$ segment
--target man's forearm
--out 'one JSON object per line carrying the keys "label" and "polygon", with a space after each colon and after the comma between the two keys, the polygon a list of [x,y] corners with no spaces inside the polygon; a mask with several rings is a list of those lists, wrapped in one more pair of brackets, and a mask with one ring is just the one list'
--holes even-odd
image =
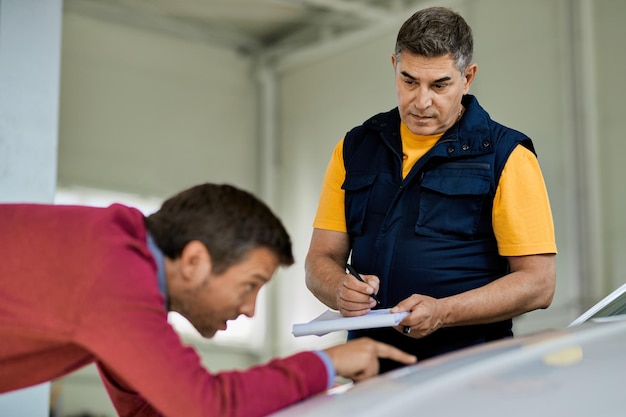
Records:
{"label": "man's forearm", "polygon": [[555,267],[555,260],[553,255],[537,255],[524,259],[534,266],[531,268],[520,268],[501,278],[483,287],[441,300],[446,306],[447,315],[446,326],[468,325],[488,323],[512,318],[537,309],[547,308],[550,304],[554,294],[556,274]]}
{"label": "man's forearm", "polygon": [[338,309],[338,288],[340,281],[342,271],[345,275],[345,271],[339,266],[337,262],[331,259],[312,256],[308,256],[305,265],[305,278],[307,287],[312,293],[317,298],[331,309]]}
{"label": "man's forearm", "polygon": [[305,260],[305,278],[307,287],[319,300],[330,308],[339,310],[339,288],[346,274],[345,269],[345,265],[348,258],[350,249],[348,233],[319,229],[314,229],[308,254]]}

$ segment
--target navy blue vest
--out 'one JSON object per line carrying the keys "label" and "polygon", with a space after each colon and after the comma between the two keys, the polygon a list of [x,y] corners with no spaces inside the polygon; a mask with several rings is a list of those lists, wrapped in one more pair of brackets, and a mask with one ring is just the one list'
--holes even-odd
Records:
{"label": "navy blue vest", "polygon": [[[402,150],[398,109],[376,115],[346,134],[343,147],[346,176],[344,184],[346,220],[352,252],[352,263],[360,273],[377,275],[381,281],[379,296],[383,307],[390,307],[414,293],[443,298],[482,286],[508,273],[508,263],[498,252],[491,219],[493,201],[500,175],[511,152],[519,143],[534,151],[531,140],[523,134],[494,122],[473,96],[468,95],[463,98],[465,113],[415,165],[406,177],[402,179]],[[467,346],[512,335],[512,320],[487,325],[458,327],[442,329],[425,338],[417,340],[402,335],[392,329],[382,329],[351,332],[349,338],[366,335],[398,346],[417,355],[421,359]]]}

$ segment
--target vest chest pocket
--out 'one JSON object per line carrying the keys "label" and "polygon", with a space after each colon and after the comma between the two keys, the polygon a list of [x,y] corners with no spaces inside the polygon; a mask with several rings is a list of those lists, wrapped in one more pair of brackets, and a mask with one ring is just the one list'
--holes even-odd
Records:
{"label": "vest chest pocket", "polygon": [[347,175],[341,189],[345,190],[345,207],[346,223],[348,234],[362,235],[364,222],[368,204],[373,186],[378,173],[360,173]]}
{"label": "vest chest pocket", "polygon": [[486,211],[482,209],[487,203],[490,208],[492,197],[490,193],[491,180],[489,168],[489,164],[471,164],[472,169],[463,169],[461,163],[459,167],[453,168],[436,169],[425,173],[421,183],[421,191],[415,232],[422,235],[446,238],[468,239],[482,237],[477,235],[480,231],[484,231],[484,221],[491,222],[491,210]]}

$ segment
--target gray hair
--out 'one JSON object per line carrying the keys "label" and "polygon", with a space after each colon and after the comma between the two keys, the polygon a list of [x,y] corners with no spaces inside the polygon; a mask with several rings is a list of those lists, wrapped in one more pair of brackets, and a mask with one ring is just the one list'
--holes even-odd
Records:
{"label": "gray hair", "polygon": [[395,49],[396,60],[400,59],[401,53],[408,52],[409,54],[431,58],[449,55],[453,58],[459,71],[463,73],[471,62],[473,53],[473,38],[471,29],[461,15],[446,7],[433,7],[418,11],[405,21],[398,32]]}

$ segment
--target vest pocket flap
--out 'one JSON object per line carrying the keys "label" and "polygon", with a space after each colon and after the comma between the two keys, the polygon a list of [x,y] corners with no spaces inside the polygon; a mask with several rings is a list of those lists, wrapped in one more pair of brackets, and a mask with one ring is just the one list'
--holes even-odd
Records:
{"label": "vest pocket flap", "polygon": [[374,173],[375,174],[353,174],[346,177],[343,184],[341,188],[347,191],[354,191],[369,187],[373,184],[378,174]]}
{"label": "vest pocket flap", "polygon": [[488,193],[490,188],[490,181],[488,177],[475,175],[442,176],[441,174],[432,175],[432,173],[427,173],[424,177],[421,183],[422,188],[446,195],[483,195]]}

